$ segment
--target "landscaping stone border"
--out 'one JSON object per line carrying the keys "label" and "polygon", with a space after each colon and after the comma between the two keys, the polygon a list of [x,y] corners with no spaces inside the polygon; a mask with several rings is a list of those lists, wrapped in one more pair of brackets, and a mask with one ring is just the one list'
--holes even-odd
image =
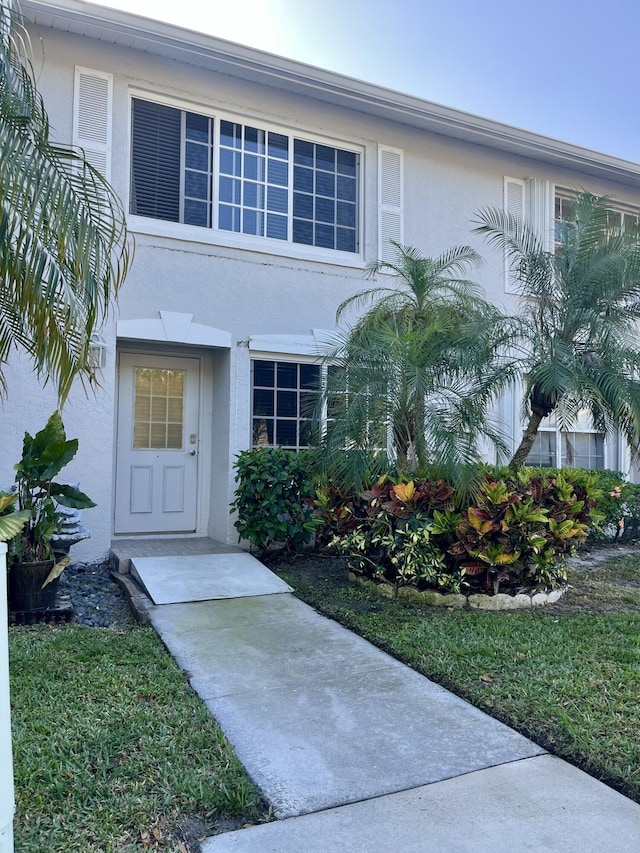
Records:
{"label": "landscaping stone border", "polygon": [[[552,604],[560,600],[568,592],[569,584],[547,592],[535,591],[513,595],[499,593],[495,595],[477,594],[466,595],[453,593],[443,594],[433,590],[420,590],[412,586],[400,587],[397,591],[397,598],[418,601],[431,606],[441,606],[460,609],[474,609],[488,611],[501,611],[525,609],[531,609]],[[350,581],[387,598],[396,598],[396,589],[392,584],[375,582],[349,572]]]}

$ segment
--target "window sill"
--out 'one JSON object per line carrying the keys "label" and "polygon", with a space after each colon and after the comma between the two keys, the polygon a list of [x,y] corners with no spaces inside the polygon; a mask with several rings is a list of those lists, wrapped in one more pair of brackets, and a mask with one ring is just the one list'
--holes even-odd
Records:
{"label": "window sill", "polygon": [[260,253],[260,254],[346,267],[360,270],[365,269],[366,265],[361,255],[317,248],[281,241],[255,237],[160,220],[150,219],[129,214],[127,221],[128,229],[135,234],[166,238],[180,241]]}

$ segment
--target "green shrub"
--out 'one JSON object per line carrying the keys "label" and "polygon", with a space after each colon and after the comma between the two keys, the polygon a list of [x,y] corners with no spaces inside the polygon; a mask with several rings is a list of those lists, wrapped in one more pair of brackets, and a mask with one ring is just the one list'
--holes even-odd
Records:
{"label": "green shrub", "polygon": [[[347,501],[338,502],[338,530],[330,545],[331,549],[347,556],[350,570],[356,574],[399,587],[409,583],[423,589],[428,587],[449,591],[459,590],[460,574],[456,567],[447,564],[446,550],[460,516],[452,511],[453,488],[442,481],[417,480],[406,482],[395,482],[385,475],[370,489],[366,491],[349,506]],[[335,507],[329,521],[335,522]]]}
{"label": "green shrub", "polygon": [[235,525],[241,539],[245,539],[261,553],[278,546],[289,552],[295,552],[310,542],[318,524],[313,503],[315,493],[312,480],[310,461],[305,453],[298,454],[278,448],[260,448],[239,453],[234,466],[236,473],[235,479],[238,484],[231,507],[238,515]]}
{"label": "green shrub", "polygon": [[487,471],[474,500],[461,513],[454,511],[454,489],[442,481],[417,480],[397,483],[387,477],[381,478],[372,489],[363,493],[350,510],[347,504],[340,506],[340,530],[331,542],[332,549],[346,555],[351,571],[366,577],[400,586],[411,583],[419,588],[485,590],[497,593],[502,587],[512,592],[522,588],[551,588],[566,579],[564,563],[577,544],[586,538],[589,526],[596,515],[594,499],[586,487],[573,482],[562,472],[549,473],[533,469],[524,469],[500,478]]}
{"label": "green shrub", "polygon": [[552,587],[567,579],[563,564],[578,544],[586,539],[595,502],[584,487],[574,484],[561,472],[551,474],[541,469],[521,469],[517,475],[501,478],[488,476],[475,503],[467,508],[466,517],[456,528],[456,540],[448,552],[458,560],[467,586],[478,586],[498,592],[501,585],[514,591],[521,587]]}

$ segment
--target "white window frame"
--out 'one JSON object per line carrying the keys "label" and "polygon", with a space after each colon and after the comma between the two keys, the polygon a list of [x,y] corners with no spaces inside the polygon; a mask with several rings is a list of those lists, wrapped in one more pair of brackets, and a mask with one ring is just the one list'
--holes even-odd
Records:
{"label": "white window frame", "polygon": [[[302,415],[300,405],[301,395],[305,393],[311,394],[316,393],[309,389],[302,389],[298,380],[295,388],[284,386],[280,389],[277,383],[277,364],[292,364],[297,368],[301,365],[318,368],[319,374],[319,384],[317,393],[321,394],[326,368],[318,359],[291,354],[250,352],[250,424],[251,448],[255,449],[261,446],[272,447],[284,447],[289,450],[299,452],[313,446],[299,443],[300,431],[300,423],[310,419]],[[254,415],[254,390],[258,389],[273,390],[274,398],[274,414],[270,416]],[[278,419],[277,406],[277,390],[290,391],[295,391],[297,395],[296,416],[292,417],[284,416]],[[255,380],[254,365],[258,361],[264,361],[273,362],[275,371],[273,388],[265,386],[256,386]],[[273,420],[273,443],[261,444],[255,441],[254,419],[261,418]],[[277,420],[296,422],[296,443],[283,445],[277,442]]]}
{"label": "white window frame", "polygon": [[[624,226],[624,216],[630,216],[635,217],[637,221],[637,226],[640,231],[640,208],[614,199],[610,199],[609,208],[612,212],[621,215],[621,222]],[[556,209],[559,201],[571,202],[577,193],[569,188],[556,186],[554,196],[553,220],[554,224],[559,221],[556,217]],[[554,233],[554,242],[557,246],[557,241]]]}
{"label": "white window frame", "polygon": [[[347,140],[332,138],[276,124],[246,115],[240,115],[148,91],[132,88],[129,92],[129,171],[131,167],[132,135],[132,103],[134,98],[205,116],[214,119],[213,221],[212,228],[164,220],[127,213],[128,225],[132,232],[218,246],[224,246],[263,253],[364,269],[364,196],[366,157],[365,147]],[[354,253],[291,242],[290,237],[286,240],[251,235],[218,229],[219,196],[220,121],[227,121],[285,135],[290,141],[287,223],[291,234],[293,214],[293,144],[296,139],[355,153],[359,157],[357,185],[356,213],[358,218],[356,232],[358,250]],[[131,210],[131,182],[129,179],[125,209]],[[181,163],[181,174],[185,164]]]}
{"label": "white window frame", "polygon": [[[574,464],[567,465],[563,463],[563,438],[575,435],[593,435],[601,438],[603,443],[602,464],[602,468],[608,468],[609,440],[606,436],[599,435],[596,430],[583,428],[577,429],[563,430],[559,426],[553,427],[551,426],[539,427],[538,435],[547,434],[552,434],[556,436],[555,449],[555,459],[551,467],[558,468],[558,469],[576,467]],[[527,462],[524,464],[538,465],[534,460],[531,463]],[[600,470],[598,469],[588,468],[585,470]]]}

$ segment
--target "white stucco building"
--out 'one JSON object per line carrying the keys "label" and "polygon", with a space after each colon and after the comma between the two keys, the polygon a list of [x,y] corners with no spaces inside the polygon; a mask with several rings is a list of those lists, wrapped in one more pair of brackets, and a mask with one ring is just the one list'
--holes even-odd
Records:
{"label": "white stucco building", "polygon": [[[487,260],[476,276],[493,302],[509,309],[512,298],[503,260],[471,233],[473,214],[485,206],[504,206],[530,219],[552,240],[554,213],[572,188],[610,195],[623,215],[635,218],[640,207],[640,166],[221,40],[76,0],[24,1],[21,9],[29,23],[38,85],[45,99],[56,139],[81,145],[103,170],[123,200],[136,242],[135,259],[112,318],[102,331],[102,387],[94,397],[75,389],[63,413],[68,435],[81,441],[78,456],[66,471],[99,505],[84,515],[93,537],[74,549],[74,558],[87,559],[105,555],[114,536],[177,534],[237,541],[228,508],[234,490],[232,465],[235,454],[260,438],[297,448],[306,440],[299,400],[311,392],[316,378],[317,330],[332,328],[338,303],[363,287],[367,264],[388,254],[390,237],[432,256],[460,242],[474,245]],[[55,406],[53,390],[38,387],[27,362],[14,357],[8,369],[8,399],[3,403],[0,470],[9,473],[20,452],[23,431],[40,429]],[[629,464],[615,442],[603,443],[585,427],[579,441],[582,462],[622,469]],[[503,414],[513,436],[520,434],[517,400],[504,400]],[[550,429],[539,452],[562,456],[562,438]]]}

